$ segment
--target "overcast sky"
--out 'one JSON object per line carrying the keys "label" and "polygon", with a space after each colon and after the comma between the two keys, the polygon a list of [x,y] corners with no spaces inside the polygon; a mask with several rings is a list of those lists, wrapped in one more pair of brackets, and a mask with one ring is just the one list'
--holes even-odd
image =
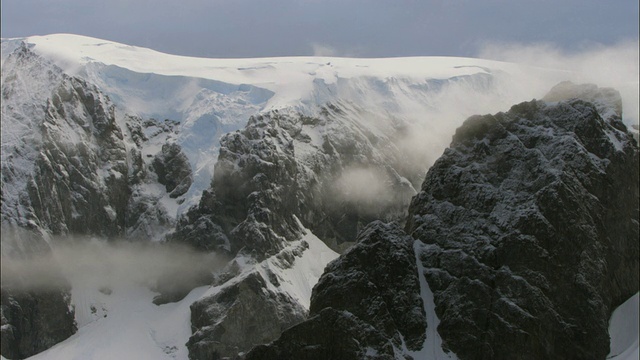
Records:
{"label": "overcast sky", "polygon": [[610,45],[629,40],[638,41],[638,0],[323,0],[102,0],[1,0],[1,37],[17,37],[58,33],[75,33],[150,48],[167,53],[208,57],[251,57],[297,55],[326,55],[371,57],[430,55],[474,56],[488,43],[550,44],[566,51],[578,51],[596,45]]}

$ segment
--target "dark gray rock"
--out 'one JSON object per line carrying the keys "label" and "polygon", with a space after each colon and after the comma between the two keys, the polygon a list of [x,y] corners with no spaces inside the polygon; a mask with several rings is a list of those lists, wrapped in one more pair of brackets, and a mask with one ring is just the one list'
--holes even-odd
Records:
{"label": "dark gray rock", "polygon": [[419,350],[423,343],[426,324],[413,248],[413,239],[405,235],[399,227],[378,221],[370,224],[360,233],[355,246],[351,248],[338,259],[328,264],[323,275],[315,286],[311,300],[310,314],[316,314],[322,309],[329,307],[349,312],[371,325],[393,340],[394,345],[401,346],[400,334],[410,350]]}
{"label": "dark gray rock", "polygon": [[221,140],[221,151],[215,167],[211,190],[203,192],[199,206],[191,209],[179,220],[175,233],[171,236],[172,241],[185,242],[201,249],[223,249],[235,254],[241,251],[261,260],[275,254],[283,248],[286,241],[296,240],[302,236],[302,230],[293,215],[299,213],[298,206],[299,189],[296,179],[298,168],[294,157],[293,142],[287,132],[278,127],[272,126],[273,120],[267,117],[252,117],[244,130],[225,135]]}
{"label": "dark gray rock", "polygon": [[313,290],[309,320],[284,332],[280,339],[269,345],[255,348],[248,354],[247,359],[320,359],[324,358],[357,359],[367,358],[384,359],[394,359],[396,353],[402,353],[404,344],[410,350],[420,350],[425,340],[426,320],[420,290],[416,260],[413,249],[413,239],[409,237],[397,226],[374,221],[360,233],[356,244],[339,258],[327,265],[325,272]]}
{"label": "dark gray rock", "polygon": [[[577,98],[555,103],[533,101],[514,106],[509,112],[469,118],[457,132],[451,146],[429,171],[421,191],[412,202],[406,230],[415,238],[432,245],[420,254],[441,322],[438,329],[445,347],[456,353],[460,359],[564,359],[568,358],[603,359],[609,351],[608,320],[613,309],[638,290],[638,145],[621,123],[618,106],[603,108]],[[590,96],[610,104],[613,90],[588,87]],[[581,94],[585,87],[564,89],[562,93]]]}
{"label": "dark gray rock", "polygon": [[8,359],[23,359],[41,352],[66,339],[77,331],[73,313],[70,307],[69,289],[33,292],[11,291],[10,289],[0,288],[1,309],[0,324],[1,350],[2,356]]}
{"label": "dark gray rock", "polygon": [[[301,225],[309,228],[331,246],[338,249],[352,243],[357,231],[369,221],[384,217],[395,220],[402,218],[411,195],[415,193],[414,187],[389,164],[389,157],[397,155],[396,148],[389,145],[389,140],[374,136],[363,125],[351,123],[354,116],[345,113],[338,106],[331,106],[321,118],[311,118],[295,114],[274,112],[251,118],[245,129],[224,136],[221,140],[221,149],[210,190],[204,192],[198,206],[191,209],[179,220],[175,233],[170,236],[171,241],[185,242],[199,249],[228,252],[232,255],[242,254],[259,261],[274,256],[284,264],[294,265],[296,254],[288,254],[288,242],[301,238],[304,230]],[[228,356],[234,351],[248,351],[247,345],[274,340],[282,329],[293,324],[286,316],[279,316],[266,323],[260,318],[249,320],[246,313],[233,311],[226,315],[225,322],[247,327],[242,332],[249,334],[242,346],[224,348],[219,343],[219,334],[208,330],[220,320],[220,314],[201,312],[202,319],[191,319],[195,329],[188,348],[199,358],[219,350],[212,350],[212,342]],[[298,322],[304,319],[299,313],[301,307],[295,302],[282,297],[268,301],[257,297],[255,307],[269,308],[271,302],[282,302],[283,311],[294,311],[288,315]],[[363,190],[353,185],[362,180],[378,184],[379,194],[371,192],[354,196],[349,193]],[[314,143],[311,137],[326,128],[332,129],[324,134],[322,143]],[[378,152],[377,148],[390,149],[390,154]],[[278,332],[264,331],[265,327],[278,328]],[[270,292],[266,286],[262,291]]]}
{"label": "dark gray rock", "polygon": [[166,187],[166,191],[169,193],[171,198],[176,198],[185,194],[188,190],[193,182],[193,176],[189,161],[179,145],[175,143],[168,143],[163,145],[160,153],[156,155],[152,163],[154,169],[158,177],[158,181]]}
{"label": "dark gray rock", "polygon": [[123,234],[130,193],[128,174],[129,170],[126,148],[123,141],[123,135],[115,120],[114,107],[98,90],[82,81],[77,79],[65,77],[63,81],[54,92],[49,102],[41,128],[43,140],[43,148],[36,162],[34,180],[28,184],[29,195],[32,202],[34,211],[41,224],[56,234],[63,234],[68,232],[114,236]]}
{"label": "dark gray rock", "polygon": [[244,359],[249,360],[264,360],[271,359],[292,360],[296,359],[315,360],[333,359],[348,360],[373,359],[380,360],[388,360],[397,359],[394,355],[394,346],[384,333],[347,311],[341,311],[330,307],[323,309],[317,314],[304,322],[292,327],[283,333],[278,340],[268,345],[257,346],[250,351]]}
{"label": "dark gray rock", "polygon": [[[225,248],[233,254],[242,250],[261,259],[281,250],[283,242],[298,239],[301,233],[297,218],[332,248],[341,252],[351,244],[361,227],[374,220],[397,221],[404,218],[406,207],[415,190],[408,178],[413,178],[415,174],[410,174],[401,154],[390,138],[374,135],[368,127],[353,120],[362,114],[352,113],[360,110],[341,104],[328,106],[319,119],[298,114],[275,112],[251,118],[245,129],[223,136],[221,140],[221,149],[210,190],[204,193],[198,206],[192,209],[180,220],[172,239],[185,242],[204,249]],[[323,141],[318,143],[318,135]]]}
{"label": "dark gray rock", "polygon": [[187,343],[190,360],[233,358],[259,344],[273,340],[285,329],[302,321],[306,316],[306,311],[294,300],[282,293],[272,291],[267,288],[266,282],[258,272],[253,272],[222,288],[216,295],[199,300],[191,305],[191,322],[194,333]]}

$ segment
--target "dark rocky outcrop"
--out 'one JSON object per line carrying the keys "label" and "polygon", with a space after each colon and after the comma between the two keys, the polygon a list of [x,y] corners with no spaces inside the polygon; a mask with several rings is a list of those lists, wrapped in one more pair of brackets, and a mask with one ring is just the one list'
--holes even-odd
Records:
{"label": "dark rocky outcrop", "polygon": [[115,120],[114,108],[101,93],[81,80],[65,77],[64,81],[55,89],[51,99],[48,103],[46,113],[41,128],[43,139],[43,148],[36,162],[34,180],[28,184],[28,189],[35,213],[42,226],[49,229],[53,234],[78,233],[114,236],[123,234],[130,194],[129,181],[129,167],[126,148],[123,141],[123,135]]}
{"label": "dark rocky outcrop", "polygon": [[178,144],[174,143],[168,143],[162,145],[161,153],[157,154],[152,163],[154,169],[158,177],[158,181],[166,187],[167,194],[168,192],[171,198],[176,198],[185,194],[193,182],[193,176],[188,159]]}
{"label": "dark rocky outcrop", "polygon": [[[638,145],[623,125],[615,91],[587,86],[571,90],[563,83],[549,102],[535,101],[518,104],[505,113],[471,117],[457,130],[450,147],[428,172],[421,191],[412,201],[405,230],[415,241],[416,256],[434,295],[435,311],[440,320],[438,330],[445,350],[452,351],[461,359],[604,359],[609,351],[608,322],[612,310],[638,290]],[[385,331],[384,316],[372,316],[379,302],[368,300],[363,307],[358,299],[383,297],[387,290],[366,279],[377,279],[378,269],[365,266],[372,262],[369,257],[358,258],[360,243],[329,266],[313,292],[310,319],[284,332],[274,343],[254,348],[248,355],[249,359],[312,358],[397,358],[401,353],[390,351],[397,343],[392,332]],[[382,232],[379,241],[393,243],[402,235]],[[559,94],[583,94],[586,89],[593,103]],[[395,252],[390,249],[380,255],[381,260],[391,258]],[[328,289],[339,289],[335,298]],[[348,267],[335,266],[341,262],[350,263]]]}
{"label": "dark rocky outcrop", "polygon": [[48,274],[60,287],[35,288],[25,285],[34,282],[27,274],[19,273],[7,262],[22,259],[28,259],[45,256],[50,256],[51,249],[42,236],[36,229],[28,230],[15,226],[4,224],[2,228],[2,285],[0,289],[0,335],[1,345],[0,352],[6,359],[22,359],[36,354],[43,351],[74,334],[76,330],[76,324],[74,318],[74,311],[70,303],[70,286],[59,272]]}
{"label": "dark rocky outcrop", "polygon": [[285,130],[272,125],[273,119],[262,117],[253,117],[244,130],[225,135],[221,140],[221,151],[215,169],[211,189],[203,193],[199,206],[190,210],[186,215],[180,219],[172,239],[190,244],[203,250],[220,249],[235,254],[242,251],[260,260],[275,254],[282,249],[285,241],[298,239],[303,232],[293,217],[298,212],[298,202],[299,190],[296,178],[298,171],[293,152],[293,141]]}
{"label": "dark rocky outcrop", "polygon": [[[407,230],[413,237],[433,246],[421,255],[441,323],[438,329],[446,346],[463,359],[564,359],[568,358],[603,359],[609,350],[608,320],[613,309],[638,290],[638,147],[620,120],[621,115],[617,106],[601,108],[578,98],[551,104],[535,101],[515,105],[509,112],[469,118],[456,133],[451,146],[429,171],[421,191],[412,202]],[[600,104],[610,101],[612,90],[591,88]]]}
{"label": "dark rocky outcrop", "polygon": [[0,322],[1,328],[0,334],[2,347],[0,351],[6,359],[22,359],[43,351],[74,334],[76,330],[76,325],[73,319],[73,312],[70,308],[70,299],[67,293],[70,289],[30,292],[14,292],[9,289],[2,288],[0,292],[1,302]]}
{"label": "dark rocky outcrop", "polygon": [[[197,329],[187,343],[190,359],[212,359],[233,358],[250,348],[278,337],[283,330],[304,320],[306,316],[307,311],[295,301],[282,293],[269,290],[266,282],[258,272],[253,272],[225,287],[215,295],[198,301],[191,305],[192,327]],[[218,321],[211,322],[212,318]]]}
{"label": "dark rocky outcrop", "polygon": [[[294,113],[275,112],[250,118],[245,129],[223,136],[211,188],[204,192],[198,207],[193,208],[180,220],[172,239],[190,244],[205,250],[225,248],[233,254],[241,250],[262,259],[282,249],[282,242],[299,239],[301,230],[295,216],[332,248],[341,251],[347,248],[364,225],[376,219],[391,221],[404,219],[406,207],[415,190],[408,178],[415,177],[404,163],[402,154],[389,138],[373,134],[370,128],[353,120],[356,116],[350,112],[359,111],[346,104],[327,106],[318,119]],[[402,176],[399,169],[405,169]]]}
{"label": "dark rocky outcrop", "polygon": [[373,222],[360,233],[356,244],[336,260],[327,265],[324,274],[314,288],[311,300],[309,320],[284,332],[281,338],[270,345],[257,347],[247,355],[247,359],[322,359],[326,358],[353,359],[371,358],[391,359],[405,346],[410,350],[419,350],[424,342],[426,323],[413,247],[413,239],[409,237],[396,225]]}
{"label": "dark rocky outcrop", "polygon": [[424,341],[425,322],[415,258],[412,246],[413,240],[405,235],[401,229],[393,224],[386,224],[379,221],[370,224],[360,233],[355,245],[334,262],[328,264],[323,275],[314,289],[311,301],[310,315],[319,313],[322,309],[331,307],[343,311],[347,311],[382,332],[387,338],[391,338],[394,345],[400,347],[404,340],[409,349],[414,350],[419,349]]}

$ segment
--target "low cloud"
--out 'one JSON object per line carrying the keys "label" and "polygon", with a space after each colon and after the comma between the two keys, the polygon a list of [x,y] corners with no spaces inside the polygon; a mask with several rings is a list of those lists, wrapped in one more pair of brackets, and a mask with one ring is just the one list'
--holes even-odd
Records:
{"label": "low cloud", "polygon": [[328,57],[332,57],[339,56],[338,51],[334,48],[330,46],[321,44],[320,44],[315,43],[311,45],[312,49],[313,56]]}
{"label": "low cloud", "polygon": [[169,244],[137,243],[121,241],[110,241],[82,238],[65,238],[52,241],[52,252],[42,252],[26,257],[3,257],[1,264],[1,279],[3,287],[26,291],[51,290],[68,287],[70,282],[73,286],[102,287],[109,288],[124,283],[133,283],[153,287],[160,281],[171,279],[179,283],[190,284],[202,278],[203,274],[210,274],[222,268],[228,261],[225,257],[212,253],[208,254],[197,252],[189,247]]}
{"label": "low cloud", "polygon": [[[553,44],[543,43],[528,45],[518,44],[490,43],[485,45],[478,53],[478,57],[488,59],[519,63],[542,68],[561,70],[555,78],[551,77],[554,81],[568,80],[577,83],[593,83],[601,87],[612,87],[620,92],[623,102],[623,120],[627,125],[638,124],[639,114],[638,106],[639,92],[639,56],[638,52],[639,44],[638,40],[622,42],[608,46],[596,44],[578,51],[569,52],[561,49]],[[532,77],[529,81],[539,83],[540,79]]]}
{"label": "low cloud", "polygon": [[379,207],[387,203],[393,199],[393,189],[388,182],[387,175],[382,171],[376,168],[368,167],[351,167],[344,170],[335,183],[336,190],[339,197],[344,201],[348,203],[358,204],[362,206],[372,206],[375,208]]}

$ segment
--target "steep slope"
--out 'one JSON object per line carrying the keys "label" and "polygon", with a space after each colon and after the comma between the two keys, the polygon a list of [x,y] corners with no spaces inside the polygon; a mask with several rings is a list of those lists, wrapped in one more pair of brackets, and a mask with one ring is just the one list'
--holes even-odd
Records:
{"label": "steep slope", "polygon": [[[360,278],[380,279],[377,270],[397,263],[396,256],[405,261],[417,261],[416,267],[428,283],[427,291],[416,286],[403,288],[412,296],[422,293],[424,303],[429,304],[429,292],[433,293],[434,308],[424,308],[427,314],[436,311],[443,350],[455,353],[459,359],[605,358],[609,351],[608,321],[613,309],[638,291],[638,145],[620,121],[619,100],[614,90],[565,83],[552,90],[549,96],[554,102],[534,101],[513,106],[509,112],[469,118],[457,131],[451,146],[429,171],[420,192],[412,199],[405,231],[415,240],[410,252],[386,249],[378,258],[377,266],[367,268],[370,258],[361,256],[373,240],[390,246],[406,235],[377,224],[362,233],[357,244],[328,267],[315,288],[312,296],[310,319],[288,330],[272,344],[255,348],[248,354],[247,359],[267,359],[322,358],[328,354],[337,358],[398,358],[427,353],[435,354],[437,349],[415,349],[416,343],[399,327],[407,323],[397,320],[387,333],[379,323],[384,317],[343,300],[345,296],[369,299],[383,298],[398,282],[385,286],[374,286]],[[412,339],[425,338],[425,328],[416,327]],[[336,349],[326,339],[333,339],[333,334],[341,334]],[[577,93],[595,101],[597,105],[573,98]],[[386,310],[396,308],[395,300],[384,300]]]}
{"label": "steep slope", "polygon": [[[222,134],[243,128],[250,116],[274,110],[289,109],[307,116],[317,116],[321,106],[338,101],[348,101],[379,114],[389,114],[419,126],[422,131],[434,132],[427,111],[440,111],[445,104],[471,90],[486,100],[457,107],[456,112],[463,111],[462,116],[450,116],[451,119],[463,118],[474,113],[493,110],[496,100],[506,106],[522,96],[521,91],[498,89],[512,83],[527,71],[517,65],[476,59],[448,58],[357,59],[300,57],[255,59],[205,59],[181,57],[97,39],[65,34],[29,37],[23,40],[42,56],[52,60],[66,73],[96,85],[127,113],[144,118],[169,119],[180,123],[176,143],[182,147],[194,171],[194,185],[188,191],[185,202],[176,208],[179,214],[198,202],[201,192],[208,188],[219,149],[218,142]],[[548,76],[553,72],[541,71],[539,75]],[[426,149],[440,146],[431,144]],[[450,88],[450,82],[458,85]]]}
{"label": "steep slope", "polygon": [[[137,223],[140,213],[132,210],[137,202],[143,202],[148,189],[142,185],[156,182],[142,156],[143,146],[157,134],[150,134],[148,129],[156,127],[155,122],[118,114],[110,99],[94,86],[80,79],[68,76],[52,63],[34,53],[24,43],[3,61],[2,143],[2,208],[3,222],[25,227],[35,227],[55,234],[84,233],[106,236],[124,236],[128,228]],[[160,216],[155,223],[166,221]]]}

